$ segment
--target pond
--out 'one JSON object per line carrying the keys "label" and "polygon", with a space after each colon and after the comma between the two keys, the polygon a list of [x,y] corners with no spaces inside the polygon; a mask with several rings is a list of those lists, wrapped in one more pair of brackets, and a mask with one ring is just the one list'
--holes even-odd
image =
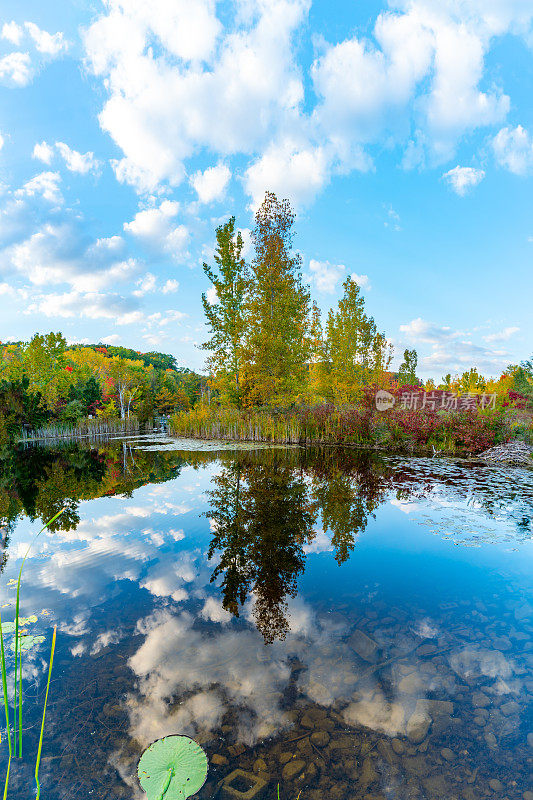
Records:
{"label": "pond", "polygon": [[[0,456],[0,518],[4,544],[1,581],[2,620],[14,619],[15,580],[31,536],[64,505],[67,511],[36,540],[23,570],[20,614],[38,618],[27,627],[45,640],[23,656],[24,759],[13,763],[8,796],[20,800],[35,796],[32,776],[41,718],[53,626],[58,628],[40,774],[45,800],[142,798],[135,774],[138,758],[151,741],[172,733],[184,733],[199,741],[209,757],[209,775],[197,798],[252,797],[254,781],[263,800],[290,800],[375,800],[413,798],[472,800],[493,797],[533,800],[533,472],[439,458],[399,458],[346,449],[316,450],[136,437],[95,444],[68,444],[58,448],[33,446]],[[1,747],[3,777],[8,754],[4,722]],[[238,768],[242,773],[217,794],[219,783]]]}

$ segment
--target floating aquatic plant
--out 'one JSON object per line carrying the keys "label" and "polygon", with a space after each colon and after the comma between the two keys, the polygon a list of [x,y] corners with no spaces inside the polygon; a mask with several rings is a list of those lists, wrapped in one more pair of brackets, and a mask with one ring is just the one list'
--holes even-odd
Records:
{"label": "floating aquatic plant", "polygon": [[[39,635],[39,636],[28,634],[23,635],[19,635],[19,652],[26,652],[34,647],[39,644],[45,641],[45,636]],[[11,644],[11,650],[15,653],[15,640],[13,640]]]}
{"label": "floating aquatic plant", "polygon": [[149,800],[183,800],[195,794],[204,785],[207,775],[208,767],[206,754],[199,744],[187,736],[175,735],[170,735],[152,743],[142,755],[139,761],[137,771],[139,781]]}

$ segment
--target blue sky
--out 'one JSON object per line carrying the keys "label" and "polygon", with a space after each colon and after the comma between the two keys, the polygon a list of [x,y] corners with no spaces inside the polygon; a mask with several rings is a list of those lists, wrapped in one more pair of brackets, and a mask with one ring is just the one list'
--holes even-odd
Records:
{"label": "blue sky", "polygon": [[101,341],[176,354],[179,363],[200,369],[205,355],[196,347],[206,337],[199,294],[209,288],[200,264],[212,254],[215,226],[234,213],[247,241],[254,210],[267,188],[290,199],[298,213],[296,241],[312,291],[324,312],[337,302],[345,276],[357,275],[370,312],[394,344],[397,365],[406,346],[418,349],[420,376],[438,378],[476,365],[485,374],[497,375],[507,364],[529,357],[533,350],[533,228],[531,195],[533,168],[533,0],[398,0],[387,3],[314,0],[237,0],[228,4],[204,0],[109,0],[105,3],[3,1],[0,25],[0,340],[27,339],[36,331],[62,330],[70,341]]}

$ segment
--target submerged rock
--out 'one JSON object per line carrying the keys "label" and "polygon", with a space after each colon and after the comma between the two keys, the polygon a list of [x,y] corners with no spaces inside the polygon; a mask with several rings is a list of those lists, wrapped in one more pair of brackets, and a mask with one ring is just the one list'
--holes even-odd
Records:
{"label": "submerged rock", "polygon": [[284,767],[282,771],[282,776],[284,780],[292,780],[299,776],[304,770],[306,766],[306,761],[299,759],[288,761]]}
{"label": "submerged rock", "polygon": [[426,738],[432,721],[427,710],[427,702],[418,700],[416,705],[415,710],[407,722],[406,731],[409,740],[414,744],[419,744]]}
{"label": "submerged rock", "polygon": [[364,660],[370,663],[374,663],[377,661],[379,650],[379,645],[365,633],[357,628],[347,642],[353,650]]}

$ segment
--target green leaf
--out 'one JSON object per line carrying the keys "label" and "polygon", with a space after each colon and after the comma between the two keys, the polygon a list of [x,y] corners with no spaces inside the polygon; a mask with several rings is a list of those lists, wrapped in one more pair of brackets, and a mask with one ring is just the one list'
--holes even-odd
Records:
{"label": "green leaf", "polygon": [[[13,633],[15,630],[15,622],[13,621],[2,623],[2,632],[5,634]],[[37,622],[37,618],[34,614],[29,617],[19,617],[19,626],[23,626],[29,623],[33,623]]]}
{"label": "green leaf", "polygon": [[207,757],[203,749],[192,739],[186,736],[170,735],[152,743],[142,755],[138,764],[137,773],[141,786],[146,793],[149,800],[182,800],[189,797],[198,792],[205,782],[208,770]]}
{"label": "green leaf", "polygon": [[2,633],[6,634],[13,633],[15,630],[15,622],[5,622],[1,624],[2,632]]}
{"label": "green leaf", "polygon": [[[25,652],[29,650],[35,646],[45,641],[45,636],[36,636],[29,634],[27,635],[19,636],[19,643],[18,647],[19,651]],[[11,643],[11,650],[15,653],[15,639]]]}

